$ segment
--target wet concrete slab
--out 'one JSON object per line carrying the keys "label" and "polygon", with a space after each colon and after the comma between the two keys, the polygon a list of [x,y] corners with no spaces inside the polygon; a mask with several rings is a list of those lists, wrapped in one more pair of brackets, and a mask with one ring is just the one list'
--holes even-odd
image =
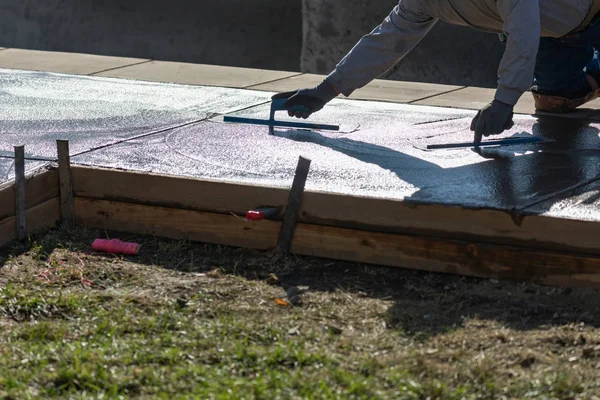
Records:
{"label": "wet concrete slab", "polygon": [[576,186],[542,202],[534,204],[527,208],[527,211],[541,214],[558,218],[579,220],[586,221],[599,221],[600,199],[600,182],[596,180],[586,184]]}
{"label": "wet concrete slab", "polygon": [[[229,181],[286,187],[291,185],[299,155],[313,160],[306,189],[418,202],[450,204],[465,207],[505,209],[539,213],[556,212],[555,203],[566,200],[565,190],[574,186],[582,187],[600,177],[600,124],[580,119],[543,116],[515,115],[515,126],[500,137],[536,135],[545,139],[543,143],[487,149],[480,153],[470,149],[427,150],[427,145],[471,141],[474,134],[468,129],[476,110],[337,99],[306,121],[290,118],[283,112],[276,114],[277,119],[298,122],[340,124],[340,131],[276,128],[272,136],[266,126],[222,122],[223,113],[252,118],[268,119],[271,92],[169,84],[9,70],[0,70],[0,99],[4,106],[0,124],[0,181],[11,177],[13,145],[25,144],[30,165],[42,165],[56,156],[56,139],[69,139],[73,163]],[[587,208],[593,219],[595,215],[593,204]]]}
{"label": "wet concrete slab", "polygon": [[0,156],[12,156],[13,145],[24,144],[27,157],[44,159],[56,157],[56,139],[69,139],[71,153],[76,154],[139,136],[157,132],[204,119],[214,113],[224,113],[269,101],[269,93],[254,91],[239,92],[234,89],[210,87],[200,87],[122,80],[108,78],[76,76],[50,73],[6,70],[0,69],[0,101],[2,105],[2,115],[0,119]]}
{"label": "wet concrete slab", "polygon": [[[598,126],[574,119],[538,118],[520,115],[515,117],[515,126],[501,137],[536,135],[550,140],[541,144],[508,146],[477,153],[472,149],[426,150],[429,144],[464,142],[474,139],[469,127],[474,111],[360,101],[336,101],[310,118],[311,122],[342,124],[342,131],[319,131],[277,128],[271,136],[265,126],[224,123],[217,118],[75,157],[74,161],[78,163],[229,181],[290,187],[298,158],[302,156],[313,160],[306,189],[418,202],[452,204],[466,207],[522,210],[572,185],[600,174],[600,143]],[[258,106],[234,114],[257,118],[267,118],[268,106]],[[280,114],[276,119],[299,121]]]}
{"label": "wet concrete slab", "polygon": [[[0,157],[0,184],[4,183],[14,178],[15,175],[14,170],[14,159],[10,158],[6,158]],[[39,168],[44,167],[47,163],[40,161],[36,161],[26,160],[25,164],[25,168],[26,174],[30,173],[35,170]]]}

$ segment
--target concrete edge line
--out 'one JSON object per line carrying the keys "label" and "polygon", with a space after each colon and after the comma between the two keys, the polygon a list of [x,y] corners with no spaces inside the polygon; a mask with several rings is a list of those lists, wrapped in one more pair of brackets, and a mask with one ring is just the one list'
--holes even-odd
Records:
{"label": "concrete edge line", "polygon": [[450,93],[451,93],[463,90],[469,87],[470,86],[464,86],[454,89],[452,89],[439,93],[427,96],[406,102],[405,104],[412,104],[416,102],[425,100],[433,98]]}
{"label": "concrete edge line", "polygon": [[[240,89],[250,89],[255,87],[280,81],[305,75],[307,74],[305,73],[299,72],[297,74],[285,77],[283,77],[267,81],[246,86],[245,86]],[[266,91],[268,90],[255,89],[255,90]]]}
{"label": "concrete edge line", "polygon": [[[355,100],[378,101],[400,104],[413,104],[417,102],[430,99],[434,99],[438,97],[470,88],[475,90],[482,89],[488,89],[474,86],[461,86],[463,87],[448,90],[432,95],[409,101],[402,101],[385,98],[367,99],[360,97],[345,100]],[[202,86],[212,86],[239,89],[252,89],[262,91],[261,89],[255,89],[256,86],[267,84],[305,75],[308,73],[299,72],[294,75],[279,78],[268,81],[253,84],[241,87],[237,86],[227,85],[202,84]],[[101,73],[119,70],[160,60],[150,59],[144,59],[144,60],[89,73],[71,73],[72,75],[87,76],[96,76]],[[427,104],[422,104],[430,107],[449,108],[453,108],[465,110],[479,110],[476,108],[457,104],[453,106],[446,106]],[[524,115],[535,116],[540,114],[528,112],[517,112],[516,110],[515,115]],[[12,48],[9,47],[5,48],[0,48],[0,51],[14,49],[24,51],[29,51],[29,49]],[[583,115],[579,116],[568,116],[568,118],[585,119],[589,119],[588,116]],[[42,70],[34,69],[28,68],[20,68],[24,70],[44,72]],[[137,78],[114,78],[117,79],[144,80]],[[117,56],[106,56],[113,58],[125,58]],[[276,72],[292,72],[290,71],[273,71]],[[218,65],[212,65],[216,67],[221,67]],[[53,53],[51,50],[46,53]],[[6,68],[1,65],[0,68]]]}
{"label": "concrete edge line", "polygon": [[113,71],[121,69],[140,65],[144,64],[149,63],[156,60],[149,59],[147,59],[142,61],[133,63],[132,64],[124,65],[120,66],[97,71],[87,74],[89,76],[95,76],[98,74],[106,72]]}

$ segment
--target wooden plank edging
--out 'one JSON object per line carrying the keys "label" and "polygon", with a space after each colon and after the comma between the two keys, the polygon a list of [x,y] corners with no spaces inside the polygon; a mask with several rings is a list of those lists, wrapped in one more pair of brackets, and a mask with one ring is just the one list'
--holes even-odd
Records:
{"label": "wooden plank edging", "polygon": [[[559,252],[427,237],[361,231],[357,230],[299,223],[296,227],[291,252],[298,255],[315,256],[332,259],[469,276],[523,281],[560,286],[571,286],[600,287],[600,257]],[[184,238],[194,241],[265,250],[275,248],[281,222],[265,220],[253,222],[231,215],[83,198],[75,198],[75,213],[77,223],[93,228],[104,229],[179,239]]]}
{"label": "wooden plank edging", "polygon": [[[25,189],[27,194],[26,199],[26,208],[28,209],[45,202],[59,195],[58,186],[58,171],[54,168],[42,167],[44,169],[36,170],[26,176],[25,183]],[[15,216],[16,202],[15,184],[14,181],[0,185],[0,220],[11,216]]]}
{"label": "wooden plank edging", "polygon": [[[26,233],[30,234],[42,229],[54,227],[60,219],[60,202],[58,197],[55,197],[26,210],[27,222],[27,229]],[[0,247],[5,245],[13,240],[17,238],[16,231],[16,225],[17,223],[16,216],[11,216],[0,220]]]}
{"label": "wooden plank edging", "polygon": [[[474,209],[442,204],[416,204],[404,201],[305,191],[298,222],[385,233],[411,234],[452,239],[460,239],[499,244],[532,247],[549,250],[557,250],[600,254],[600,247],[597,239],[600,235],[600,222],[584,221],[536,215],[521,215],[516,217],[505,211],[489,209]],[[72,166],[74,196],[172,208],[243,215],[249,210],[264,206],[271,206],[283,209],[287,202],[289,189],[245,184],[220,182],[139,172],[132,172],[88,167]]]}

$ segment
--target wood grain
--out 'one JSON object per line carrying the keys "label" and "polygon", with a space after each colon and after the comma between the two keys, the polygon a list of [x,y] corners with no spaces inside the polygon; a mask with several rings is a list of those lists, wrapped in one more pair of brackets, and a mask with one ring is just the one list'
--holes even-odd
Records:
{"label": "wood grain", "polygon": [[[534,247],[547,250],[559,250],[600,254],[600,247],[597,240],[600,235],[600,223],[535,215],[515,214],[507,211],[488,209],[475,209],[452,205],[415,203],[410,201],[382,199],[340,194],[305,191],[298,222],[385,233],[414,234],[462,240],[482,241],[497,244]],[[289,193],[288,189],[211,181],[154,174],[72,166],[75,196],[177,208],[244,215],[250,209],[265,206],[277,207],[281,210],[285,208]]]}
{"label": "wood grain", "polygon": [[[60,201],[58,197],[56,197],[30,208],[27,211],[27,233],[30,234],[34,233],[39,230],[54,227],[59,220],[60,222]],[[0,247],[5,245],[15,239],[16,239],[16,216],[11,216],[0,220]]]}
{"label": "wood grain", "polygon": [[[45,202],[59,195],[58,184],[58,171],[55,169],[43,169],[27,176],[25,181],[26,201],[26,206],[28,209]],[[15,200],[16,195],[14,182],[8,182],[0,186],[0,219],[15,215],[15,211],[16,207]]]}
{"label": "wood grain", "polygon": [[76,223],[94,228],[154,235],[167,238],[180,239],[258,249],[266,249],[273,248],[276,244],[280,223],[266,220],[255,222],[231,215],[204,212],[124,203],[111,201],[80,198],[75,198],[75,213]]}
{"label": "wood grain", "polygon": [[[371,232],[299,223],[296,228],[290,252],[299,255],[304,255],[369,264],[406,268],[476,277],[504,279],[560,286],[600,287],[600,257],[587,255],[465,241],[428,237]],[[237,217],[221,214],[115,202],[102,200],[75,198],[75,209],[77,222],[91,227],[178,239],[185,238],[193,241],[227,245],[238,247],[268,250],[276,247],[280,223],[266,220],[254,222],[247,222]]]}

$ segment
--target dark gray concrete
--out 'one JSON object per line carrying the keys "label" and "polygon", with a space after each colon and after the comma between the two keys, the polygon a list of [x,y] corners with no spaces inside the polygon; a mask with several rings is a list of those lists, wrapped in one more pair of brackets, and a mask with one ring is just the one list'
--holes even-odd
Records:
{"label": "dark gray concrete", "polygon": [[[93,77],[76,77],[67,75],[20,71],[0,70],[0,101],[3,110],[0,119],[0,155],[12,155],[14,145],[24,144],[26,155],[31,158],[56,157],[56,139],[67,139],[71,141],[70,150],[73,155],[124,140],[201,120],[213,113],[222,113],[238,109],[230,105],[247,106],[269,101],[269,94],[260,92],[238,92],[233,89],[187,86]],[[232,96],[236,96],[236,101],[231,101]]]}
{"label": "dark gray concrete", "polygon": [[[498,64],[505,48],[496,35],[482,32],[469,28],[453,26],[440,21],[429,33],[404,59],[381,77],[386,79],[486,87],[496,88]],[[302,46],[301,67],[303,72],[328,74],[342,58],[356,43],[359,39],[380,24],[398,2],[398,0],[303,0],[303,12],[304,38]]]}
{"label": "dark gray concrete", "polygon": [[299,67],[299,61],[302,39],[301,21],[302,17],[300,0],[287,1],[267,0],[187,0],[172,2],[157,0],[138,1],[126,0],[83,1],[79,0],[3,0],[0,4],[0,46],[56,51],[75,52],[187,62],[297,71]]}

